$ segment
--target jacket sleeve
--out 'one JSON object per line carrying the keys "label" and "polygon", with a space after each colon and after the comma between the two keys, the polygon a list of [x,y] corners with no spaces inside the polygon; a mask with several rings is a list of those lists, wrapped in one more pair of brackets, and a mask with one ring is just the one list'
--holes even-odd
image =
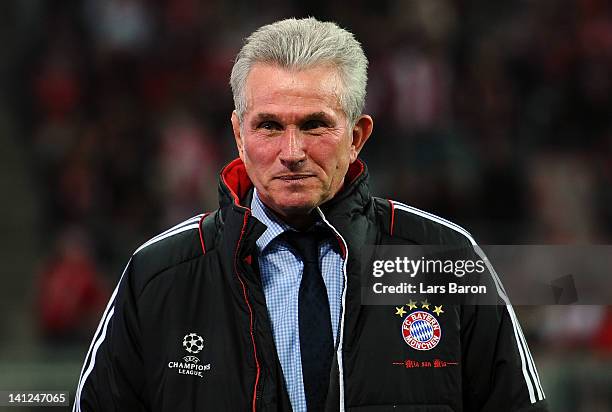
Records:
{"label": "jacket sleeve", "polygon": [[467,305],[462,307],[461,332],[463,370],[464,411],[548,411],[546,401],[535,364],[513,308],[497,275],[479,247],[475,246],[478,254],[487,263],[492,287],[496,290],[502,303],[498,305]]}
{"label": "jacket sleeve", "polygon": [[143,361],[141,350],[141,340],[133,281],[134,281],[133,260],[129,261],[117,285],[103,314],[88,351],[81,373],[75,396],[73,412],[116,411],[147,411],[143,395],[144,381],[142,377]]}

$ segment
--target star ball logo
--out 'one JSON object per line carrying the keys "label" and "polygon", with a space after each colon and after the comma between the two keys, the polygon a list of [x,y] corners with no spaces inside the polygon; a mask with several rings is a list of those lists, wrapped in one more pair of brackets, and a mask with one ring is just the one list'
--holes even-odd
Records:
{"label": "star ball logo", "polygon": [[[402,323],[401,330],[403,339],[408,345],[414,349],[423,351],[430,350],[437,346],[441,339],[442,331],[440,324],[434,315],[424,310],[416,310],[407,314]],[[396,307],[396,315],[403,317],[406,312],[403,305],[402,307]],[[439,316],[444,312],[441,305],[436,307],[432,312]],[[417,304],[411,300],[407,305],[410,311],[418,308]],[[426,300],[421,302],[421,309],[429,309],[430,304]]]}
{"label": "star ball logo", "polygon": [[198,353],[203,349],[204,345],[204,341],[202,337],[194,333],[190,333],[185,335],[183,339],[183,346],[187,352],[194,354]]}

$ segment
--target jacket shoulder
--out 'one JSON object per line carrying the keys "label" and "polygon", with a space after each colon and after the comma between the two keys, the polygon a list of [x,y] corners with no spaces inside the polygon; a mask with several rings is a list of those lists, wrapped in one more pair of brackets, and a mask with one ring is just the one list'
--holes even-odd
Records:
{"label": "jacket shoulder", "polygon": [[138,295],[150,280],[158,274],[172,267],[202,255],[203,253],[199,228],[202,220],[208,214],[199,214],[178,224],[167,230],[153,237],[136,249],[131,259],[134,289]]}
{"label": "jacket shoulder", "polygon": [[416,244],[443,245],[453,245],[472,246],[476,244],[472,235],[465,229],[459,225],[453,222],[431,213],[403,203],[389,199],[376,198],[378,214],[382,215],[382,221],[386,221],[387,231],[389,235],[397,241],[402,241]]}

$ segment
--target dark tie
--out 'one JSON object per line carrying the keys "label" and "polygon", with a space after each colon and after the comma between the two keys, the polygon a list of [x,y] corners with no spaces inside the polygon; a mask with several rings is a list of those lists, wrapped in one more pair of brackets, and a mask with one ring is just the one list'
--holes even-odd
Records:
{"label": "dark tie", "polygon": [[298,306],[300,346],[304,387],[308,412],[320,411],[324,409],[329,383],[329,378],[333,353],[333,338],[330,311],[327,292],[319,266],[319,240],[321,236],[321,232],[298,232],[290,231],[285,233],[288,242],[300,255],[304,264],[304,269],[300,285]]}

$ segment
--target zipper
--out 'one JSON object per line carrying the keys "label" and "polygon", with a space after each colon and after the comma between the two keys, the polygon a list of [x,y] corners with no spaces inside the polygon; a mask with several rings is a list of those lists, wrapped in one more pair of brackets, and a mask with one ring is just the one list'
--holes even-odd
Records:
{"label": "zipper", "polygon": [[[255,396],[255,405],[253,405],[253,412],[255,412],[256,408],[256,405],[261,398],[261,397],[263,390],[261,382],[259,381],[260,377],[256,377]],[[253,325],[252,329],[253,331],[253,335],[256,335],[257,331],[257,321],[254,317],[253,321]],[[259,367],[258,369],[258,376],[259,374]]]}
{"label": "zipper", "polygon": [[343,270],[344,282],[341,301],[341,309],[340,326],[338,347],[336,351],[339,371],[339,412],[345,412],[344,399],[344,385],[343,362],[342,351],[343,347],[344,329],[345,305],[346,300],[347,280],[348,282],[347,273],[348,249],[346,241],[339,232],[326,218],[321,209],[317,207],[318,212],[324,222],[336,235],[341,241],[343,245],[345,254],[343,261]]}
{"label": "zipper", "polygon": [[259,400],[261,393],[259,386],[260,372],[260,367],[255,340],[255,320],[253,311],[249,301],[246,286],[238,269],[238,253],[242,245],[242,241],[250,214],[250,210],[245,208],[245,212],[240,237],[237,244],[234,259],[234,270],[242,287],[244,299],[249,311],[250,321],[250,332],[253,348],[253,352],[256,365],[256,376],[253,391],[252,408],[252,412],[256,412],[257,408],[257,401]]}

